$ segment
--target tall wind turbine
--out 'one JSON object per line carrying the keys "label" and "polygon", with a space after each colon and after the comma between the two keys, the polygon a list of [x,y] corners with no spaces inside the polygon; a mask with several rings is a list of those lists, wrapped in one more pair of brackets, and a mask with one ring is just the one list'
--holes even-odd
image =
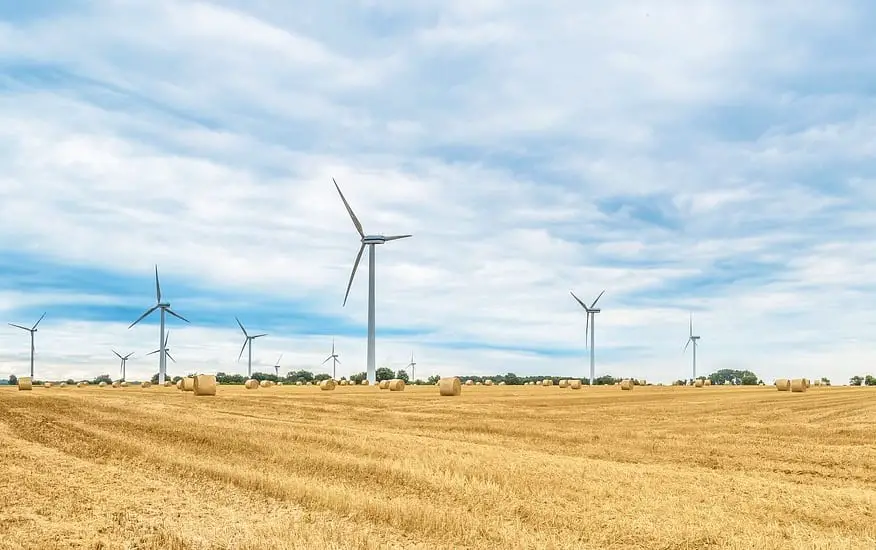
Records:
{"label": "tall wind turbine", "polygon": [[604,289],[592,303],[589,307],[572,292],[569,292],[587,313],[587,323],[585,326],[585,346],[588,328],[590,333],[590,385],[593,386],[595,382],[595,315],[602,310],[594,307],[605,291]]}
{"label": "tall wind turbine", "polygon": [[35,324],[30,328],[23,326],[17,324],[9,323],[9,325],[29,332],[31,341],[30,366],[30,376],[32,380],[34,376],[34,357],[35,351],[34,338],[34,334],[38,331],[37,327],[43,318],[44,318],[46,314],[45,311]]}
{"label": "tall wind turbine", "polygon": [[245,336],[245,340],[242,347],[239,355],[238,362],[242,356],[244,349],[249,348],[248,359],[248,377],[251,377],[252,373],[251,369],[252,363],[252,341],[257,338],[262,337],[268,334],[259,334],[250,336],[244,327],[239,319],[236,316],[235,318],[242,331]]}
{"label": "tall wind turbine", "polygon": [[693,380],[696,381],[696,352],[698,343],[697,342],[700,338],[700,336],[694,336],[692,329],[692,312],[690,315],[689,333],[689,337],[685,345],[683,352],[685,352],[689,344],[693,343],[692,354],[692,358]]}
{"label": "tall wind turbine", "polygon": [[188,323],[190,322],[180,315],[171,310],[169,302],[162,302],[162,298],[158,274],[157,264],[155,270],[156,296],[156,304],[149,309],[128,327],[130,329],[157,309],[160,310],[160,326],[159,351],[159,385],[163,385],[165,381],[166,369],[166,359],[167,355],[165,350],[167,338],[165,334],[165,314],[168,313]]}
{"label": "tall wind turbine", "polygon": [[410,368],[411,370],[411,375],[410,379],[412,382],[416,380],[415,373],[415,368],[417,363],[414,360],[414,356],[412,351],[412,353],[410,363],[408,364],[406,368]]}
{"label": "tall wind turbine", "polygon": [[279,370],[281,367],[280,362],[282,358],[283,354],[281,353],[276,362],[275,367],[274,365],[275,370],[275,374],[279,381]]}
{"label": "tall wind turbine", "polygon": [[333,360],[333,372],[332,379],[336,381],[336,367],[340,362],[338,358],[339,357],[335,350],[335,342],[333,338],[332,345],[332,351],[330,355],[323,361],[323,365],[330,360]]}
{"label": "tall wind turbine", "polygon": [[163,353],[166,357],[171,359],[175,364],[176,362],[169,352],[171,350],[167,345],[169,338],[169,330],[168,330],[164,340],[163,344],[160,348],[149,353],[146,355],[151,355],[157,353]]}
{"label": "tall wind turbine", "polygon": [[134,354],[132,352],[124,356],[120,355],[119,353],[114,350],[112,350],[115,355],[121,360],[120,370],[121,380],[125,382],[126,374],[126,363],[129,358]]}
{"label": "tall wind turbine", "polygon": [[368,303],[368,328],[367,351],[367,378],[370,384],[376,383],[375,338],[375,246],[390,241],[411,237],[409,234],[402,235],[386,236],[379,234],[366,235],[360,222],[342,193],[336,181],[332,178],[338,192],[346,208],[361,239],[361,245],[352,270],[345,296],[343,305],[345,305],[362,255],[367,244],[369,248],[369,280]]}

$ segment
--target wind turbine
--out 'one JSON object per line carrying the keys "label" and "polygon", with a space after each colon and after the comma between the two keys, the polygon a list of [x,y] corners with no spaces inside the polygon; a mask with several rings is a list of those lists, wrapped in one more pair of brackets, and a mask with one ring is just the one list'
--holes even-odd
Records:
{"label": "wind turbine", "polygon": [[333,360],[333,372],[332,379],[336,381],[336,367],[340,362],[338,358],[339,357],[335,350],[335,342],[333,338],[332,345],[332,351],[330,355],[323,361],[323,365],[330,360]]}
{"label": "wind turbine", "polygon": [[366,235],[360,222],[342,193],[336,181],[332,178],[338,192],[346,208],[361,239],[361,245],[352,270],[345,296],[343,305],[345,306],[361,257],[367,244],[369,248],[369,280],[368,303],[368,326],[367,349],[367,378],[370,384],[376,383],[375,338],[375,246],[390,241],[411,237],[412,235],[402,235],[386,236],[379,234]]}
{"label": "wind turbine", "polygon": [[693,343],[692,356],[693,380],[696,381],[696,352],[698,343],[697,342],[700,338],[700,336],[694,336],[692,329],[692,313],[690,313],[689,336],[684,348],[683,352],[685,352],[689,344]]}
{"label": "wind turbine", "polygon": [[121,361],[120,371],[121,375],[121,380],[125,382],[126,374],[126,363],[129,358],[134,354],[132,352],[124,356],[120,355],[119,353],[112,349],[113,352]]}
{"label": "wind turbine", "polygon": [[410,368],[411,370],[411,375],[410,379],[413,383],[416,379],[415,374],[415,368],[417,363],[414,360],[414,356],[412,351],[411,360],[409,364],[408,364],[406,368]]}
{"label": "wind turbine", "polygon": [[275,367],[274,365],[275,370],[275,374],[279,381],[279,369],[281,368],[280,364],[280,360],[282,359],[283,354],[281,353],[276,362]]}
{"label": "wind turbine", "polygon": [[587,313],[587,323],[585,326],[585,346],[588,327],[590,334],[590,385],[593,386],[595,382],[595,315],[602,310],[594,307],[605,291],[604,289],[592,303],[589,307],[572,292],[569,292],[575,300],[584,308]]}
{"label": "wind turbine", "polygon": [[261,334],[250,336],[247,332],[239,319],[236,316],[235,318],[237,322],[245,336],[245,340],[242,347],[239,355],[238,362],[242,356],[243,351],[249,346],[248,361],[248,377],[251,377],[252,373],[251,371],[252,361],[252,341],[257,338],[262,337],[268,334]]}
{"label": "wind turbine", "polygon": [[161,352],[168,358],[169,358],[175,363],[176,363],[175,359],[174,359],[169,352],[170,350],[167,345],[169,338],[169,329],[166,335],[162,346],[157,350],[151,352],[146,355],[150,355]]}
{"label": "wind turbine", "polygon": [[34,355],[35,351],[34,338],[34,334],[38,331],[37,327],[46,314],[45,311],[35,324],[30,328],[23,326],[17,324],[9,323],[9,325],[29,332],[31,341],[30,366],[30,376],[32,380],[34,376]]}
{"label": "wind turbine", "polygon": [[163,385],[165,381],[166,367],[166,359],[167,355],[165,350],[167,338],[165,334],[165,314],[168,313],[188,323],[189,321],[180,315],[171,310],[169,302],[162,302],[162,298],[158,274],[157,264],[155,270],[156,298],[156,304],[149,309],[128,327],[130,329],[157,309],[160,309],[160,326],[159,351],[159,385]]}

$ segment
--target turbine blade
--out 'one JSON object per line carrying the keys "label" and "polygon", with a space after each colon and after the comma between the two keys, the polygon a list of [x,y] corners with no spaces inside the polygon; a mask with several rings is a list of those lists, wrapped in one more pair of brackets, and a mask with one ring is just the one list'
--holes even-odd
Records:
{"label": "turbine blade", "polygon": [[322,363],[323,365],[327,362],[333,358],[334,357],[330,355],[330,356],[325,359]]}
{"label": "turbine blade", "polygon": [[590,307],[590,309],[593,309],[598,301],[602,296],[604,294],[605,290],[603,290],[597,297],[593,302]]}
{"label": "turbine blade", "polygon": [[[587,311],[589,311],[589,309],[587,305],[581,300],[571,291],[569,292],[572,296],[581,306],[583,308]],[[588,318],[589,320],[589,315]]]}
{"label": "turbine blade", "polygon": [[168,309],[167,307],[166,312],[172,315],[185,322],[190,323],[190,321],[173,311],[169,308]]}
{"label": "turbine blade", "polygon": [[134,352],[132,352],[121,358],[125,360],[125,361],[128,360],[133,354],[134,356]]}
{"label": "turbine blade", "polygon": [[693,336],[692,329],[692,311],[690,314],[689,326],[690,330],[689,335],[692,336]]}
{"label": "turbine blade", "polygon": [[146,355],[150,355],[155,354],[160,352],[162,350],[158,349],[160,350],[156,350],[152,352],[147,353]]}
{"label": "turbine blade", "polygon": [[240,327],[245,336],[248,338],[249,336],[241,322],[237,316],[235,316],[235,319]]}
{"label": "turbine blade", "polygon": [[165,335],[164,345],[165,351],[167,348],[168,341],[169,339],[170,331],[168,330]]}
{"label": "turbine blade", "polygon": [[341,362],[337,357],[336,355],[335,357],[335,361],[337,364],[341,364]]}
{"label": "turbine blade", "polygon": [[352,220],[355,227],[362,238],[366,237],[362,226],[349,204],[345,198],[338,185],[334,178],[332,178],[333,183],[334,183],[339,194]]}
{"label": "turbine blade", "polygon": [[246,346],[249,341],[248,337],[244,342],[240,352],[239,354],[238,361],[241,359],[243,351],[245,350]]}
{"label": "turbine blade", "polygon": [[412,237],[412,235],[409,234],[405,235],[399,235],[383,237],[385,241],[391,241],[406,238]]}
{"label": "turbine blade", "polygon": [[281,353],[276,362],[276,366],[278,367],[280,366],[280,362],[283,356],[283,354]]}
{"label": "turbine blade", "polygon": [[265,336],[268,334],[266,333],[261,334],[255,335],[251,337],[253,339]]}
{"label": "turbine blade", "polygon": [[161,293],[158,272],[157,263],[155,266],[155,271],[156,293],[156,297],[157,303],[161,303]]}
{"label": "turbine blade", "polygon": [[588,309],[587,317],[585,325],[585,348],[589,348],[589,326],[590,314]]}
{"label": "turbine blade", "polygon": [[111,351],[115,354],[115,355],[121,359],[125,359],[119,353],[114,350]]}
{"label": "turbine blade", "polygon": [[15,324],[11,323],[7,323],[11,326],[25,330],[30,332],[31,330],[30,328]]}
{"label": "turbine blade", "polygon": [[37,322],[33,325],[32,330],[36,330],[37,327],[44,317],[45,317],[46,313],[47,312],[44,312]]}
{"label": "turbine blade", "polygon": [[168,350],[165,350],[165,354],[167,358],[171,359],[174,363],[176,363],[175,359],[173,357],[169,352]]}
{"label": "turbine blade", "polygon": [[689,338],[686,343],[683,350],[683,353],[687,351],[686,350],[688,347],[691,341],[691,339]]}
{"label": "turbine blade", "polygon": [[142,320],[157,309],[158,309],[158,305],[156,305],[149,309],[130,325],[129,324],[129,329],[131,328]]}
{"label": "turbine blade", "polygon": [[355,261],[348,284],[343,304],[345,306],[356,272],[366,245],[363,243],[360,248]]}

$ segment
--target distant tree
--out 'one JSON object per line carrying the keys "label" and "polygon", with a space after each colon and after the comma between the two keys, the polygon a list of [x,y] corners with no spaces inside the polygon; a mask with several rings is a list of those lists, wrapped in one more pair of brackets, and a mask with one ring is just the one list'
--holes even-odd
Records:
{"label": "distant tree", "polygon": [[391,368],[385,367],[381,367],[376,370],[376,377],[377,381],[390,380],[394,378],[395,374]]}
{"label": "distant tree", "polygon": [[688,383],[684,380],[677,380],[672,383],[673,386],[683,386],[687,384]]}
{"label": "distant tree", "polygon": [[66,382],[67,385],[74,385],[76,383],[75,380],[71,379],[67,379]]}
{"label": "distant tree", "polygon": [[740,381],[741,385],[757,385],[759,380],[757,376],[753,373],[748,371],[744,371],[741,377]]}
{"label": "distant tree", "polygon": [[510,372],[504,375],[503,380],[507,385],[520,385],[523,381],[514,373],[510,373]]}
{"label": "distant tree", "polygon": [[311,371],[305,370],[299,370],[287,373],[286,380],[291,383],[297,383],[298,381],[305,382],[310,382],[314,380],[314,375]]}
{"label": "distant tree", "polygon": [[830,386],[831,383],[829,379],[825,377],[822,377],[821,380],[822,384],[829,386]]}
{"label": "distant tree", "polygon": [[408,374],[405,370],[401,369],[403,370],[398,370],[395,374],[395,378],[403,380],[407,383],[409,380],[409,376]]}
{"label": "distant tree", "polygon": [[180,376],[173,376],[171,380],[173,384],[175,384],[180,380],[183,378]]}
{"label": "distant tree", "polygon": [[103,374],[99,376],[98,376],[91,381],[92,384],[97,385],[101,383],[102,382],[106,382],[107,384],[111,384],[112,382],[112,378],[107,374]]}
{"label": "distant tree", "polygon": [[849,381],[850,385],[855,386],[860,386],[863,384],[864,380],[861,376],[852,376]]}
{"label": "distant tree", "polygon": [[619,380],[610,375],[604,375],[594,379],[595,385],[614,385]]}
{"label": "distant tree", "polygon": [[349,379],[354,382],[358,384],[367,379],[367,373],[365,372],[362,372],[351,375]]}
{"label": "distant tree", "polygon": [[326,373],[319,373],[321,374],[316,374],[314,377],[314,381],[319,382],[326,380],[331,379],[331,375],[330,375]]}
{"label": "distant tree", "polygon": [[756,385],[758,378],[756,374],[748,370],[721,369],[707,376],[714,385],[722,385],[726,382],[735,385]]}
{"label": "distant tree", "polygon": [[11,374],[8,379],[8,384],[11,385],[17,386],[18,382],[17,376],[13,374]]}
{"label": "distant tree", "polygon": [[869,374],[865,376],[864,383],[867,386],[876,386],[876,377],[873,376]]}
{"label": "distant tree", "polygon": [[436,374],[431,376],[427,379],[427,383],[433,385],[439,381],[441,376]]}

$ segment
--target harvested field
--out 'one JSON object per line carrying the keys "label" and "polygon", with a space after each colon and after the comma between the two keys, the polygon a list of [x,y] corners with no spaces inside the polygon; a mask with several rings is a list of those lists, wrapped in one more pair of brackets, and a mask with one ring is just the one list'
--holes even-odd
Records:
{"label": "harvested field", "polygon": [[376,387],[351,386],[327,392],[316,387],[287,385],[260,392],[222,385],[214,398],[157,386],[148,392],[84,388],[72,391],[0,389],[0,550],[73,548],[212,549],[546,548],[583,549],[837,548],[870,550],[876,546],[876,388],[812,388],[804,393],[777,392],[774,386],[745,388],[638,387],[630,393],[615,386],[574,390],[538,386],[464,387],[459,397],[441,397],[435,386],[408,386],[404,392],[379,391]]}

